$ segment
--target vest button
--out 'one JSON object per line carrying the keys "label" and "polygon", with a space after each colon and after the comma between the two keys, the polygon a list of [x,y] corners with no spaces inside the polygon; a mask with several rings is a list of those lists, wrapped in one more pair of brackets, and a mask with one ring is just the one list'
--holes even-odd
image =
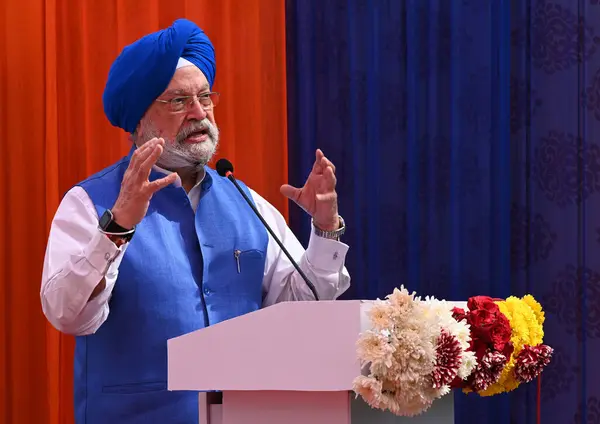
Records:
{"label": "vest button", "polygon": [[208,288],[204,288],[204,290],[203,290],[205,295],[209,295],[213,292]]}

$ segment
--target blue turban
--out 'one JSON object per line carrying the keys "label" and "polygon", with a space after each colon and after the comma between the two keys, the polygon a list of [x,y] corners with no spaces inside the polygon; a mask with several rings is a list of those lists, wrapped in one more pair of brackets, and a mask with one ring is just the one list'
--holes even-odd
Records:
{"label": "blue turban", "polygon": [[132,134],[145,112],[159,95],[166,89],[174,74],[180,57],[188,60],[204,73],[212,89],[216,69],[214,48],[206,34],[194,23],[185,19],[178,19],[170,27],[148,35],[125,47],[112,65],[108,77],[103,96],[104,111],[111,124]]}

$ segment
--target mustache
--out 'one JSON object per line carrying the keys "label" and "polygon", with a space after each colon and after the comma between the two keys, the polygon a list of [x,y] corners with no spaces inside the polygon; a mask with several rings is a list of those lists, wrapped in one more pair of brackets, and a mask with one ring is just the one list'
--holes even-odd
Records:
{"label": "mustache", "polygon": [[215,129],[213,125],[209,120],[205,118],[201,121],[195,121],[185,128],[180,131],[177,135],[175,139],[175,144],[181,144],[188,137],[194,133],[205,130],[207,131],[209,137],[214,140],[216,135]]}

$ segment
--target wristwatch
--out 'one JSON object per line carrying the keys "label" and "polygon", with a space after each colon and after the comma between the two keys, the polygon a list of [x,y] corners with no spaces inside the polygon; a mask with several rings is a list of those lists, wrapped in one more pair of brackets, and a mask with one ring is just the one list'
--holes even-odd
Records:
{"label": "wristwatch", "polygon": [[315,225],[313,220],[314,231],[316,235],[327,239],[331,239],[339,241],[341,236],[345,233],[346,229],[345,222],[342,217],[338,215],[339,219],[340,226],[337,230],[331,231],[326,231],[319,228]]}
{"label": "wristwatch", "polygon": [[135,227],[131,229],[127,229],[122,227],[114,221],[114,215],[110,209],[106,209],[100,218],[99,223],[99,230],[108,236],[112,239],[115,237],[121,239],[125,242],[129,242],[132,238],[135,231]]}

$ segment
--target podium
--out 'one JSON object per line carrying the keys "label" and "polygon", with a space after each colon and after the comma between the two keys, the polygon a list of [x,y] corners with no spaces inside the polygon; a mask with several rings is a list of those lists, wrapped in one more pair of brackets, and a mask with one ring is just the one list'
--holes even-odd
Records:
{"label": "podium", "polygon": [[168,389],[199,392],[199,424],[386,424],[399,423],[422,424],[454,424],[453,397],[452,393],[436,401],[428,411],[416,417],[399,417],[387,412],[372,409],[352,392],[352,381],[362,373],[356,354],[356,342],[360,333],[369,327],[366,312],[370,306],[370,301],[353,300],[349,301],[314,301],[284,302],[168,340]]}

